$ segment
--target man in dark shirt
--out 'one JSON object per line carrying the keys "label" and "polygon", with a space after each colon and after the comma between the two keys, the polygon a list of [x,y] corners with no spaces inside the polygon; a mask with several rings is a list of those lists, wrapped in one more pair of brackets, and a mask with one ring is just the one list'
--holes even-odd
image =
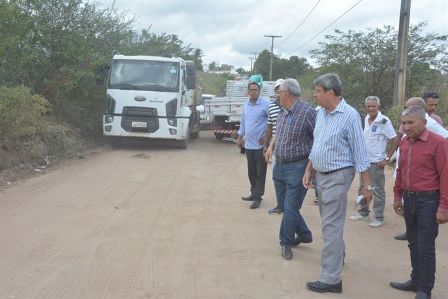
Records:
{"label": "man in dark shirt", "polygon": [[[306,167],[313,142],[313,132],[315,124],[316,112],[314,108],[300,98],[301,92],[299,83],[294,79],[285,79],[277,91],[281,108],[278,116],[274,145],[274,154],[276,158],[276,162],[273,171],[273,177],[277,200],[284,202],[284,210],[279,235],[283,258],[287,260],[292,259],[292,246],[302,243],[308,243],[312,242],[312,234],[305,222],[299,211],[301,207],[307,191],[301,182]],[[268,157],[272,153],[267,153]]]}
{"label": "man in dark shirt", "polygon": [[448,222],[448,141],[442,137],[426,129],[425,110],[419,106],[411,106],[402,113],[401,121],[406,135],[401,141],[400,148],[399,164],[394,189],[394,209],[397,214],[404,216],[406,224],[407,239],[409,244],[412,270],[411,279],[403,283],[391,282],[392,287],[401,290],[417,292],[416,299],[430,298],[434,286],[436,265],[435,252],[435,240],[438,234],[438,225]]}

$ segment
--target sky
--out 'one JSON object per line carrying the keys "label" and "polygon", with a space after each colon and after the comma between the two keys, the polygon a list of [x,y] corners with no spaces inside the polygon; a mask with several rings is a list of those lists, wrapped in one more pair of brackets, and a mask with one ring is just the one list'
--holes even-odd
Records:
{"label": "sky", "polygon": [[[335,28],[343,31],[354,30],[358,31],[390,25],[398,29],[401,0],[254,0],[237,1],[233,0],[98,0],[94,1],[104,7],[111,7],[125,14],[129,18],[135,18],[134,29],[151,28],[151,32],[158,34],[176,34],[186,45],[190,44],[191,48],[200,48],[204,54],[203,63],[216,62],[220,64],[228,64],[250,70],[251,60],[255,55],[265,49],[270,50],[272,39],[264,35],[283,36],[274,40],[274,54],[283,58],[288,58],[293,55],[306,58],[313,64],[309,51],[319,47],[319,42],[325,41],[325,35],[334,33]],[[427,21],[426,31],[441,34],[448,34],[448,0],[411,0],[410,24]],[[339,18],[333,25],[329,25]],[[329,27],[319,35],[328,25]]]}

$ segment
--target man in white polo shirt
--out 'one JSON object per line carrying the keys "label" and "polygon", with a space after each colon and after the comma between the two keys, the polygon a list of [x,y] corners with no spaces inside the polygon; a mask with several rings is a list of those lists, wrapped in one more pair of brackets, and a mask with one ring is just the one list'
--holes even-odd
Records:
{"label": "man in white polo shirt", "polygon": [[[373,192],[374,202],[373,211],[374,209],[374,216],[370,223],[370,227],[378,227],[383,225],[384,217],[385,200],[386,196],[385,191],[385,179],[384,168],[393,154],[397,143],[397,135],[389,118],[380,112],[380,99],[375,96],[368,96],[365,100],[365,104],[368,114],[365,118],[364,131],[364,136],[367,146],[368,159],[370,164],[368,171],[374,188]],[[359,210],[349,218],[354,221],[369,219],[369,205],[361,203]],[[392,141],[392,145],[388,153],[386,153],[388,141]],[[360,193],[361,195],[364,185],[361,178],[360,180]]]}

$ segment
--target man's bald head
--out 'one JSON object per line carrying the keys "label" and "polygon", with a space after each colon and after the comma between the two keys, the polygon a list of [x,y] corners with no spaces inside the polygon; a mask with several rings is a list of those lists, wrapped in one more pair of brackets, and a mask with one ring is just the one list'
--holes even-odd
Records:
{"label": "man's bald head", "polygon": [[415,106],[419,106],[423,108],[426,106],[425,102],[422,98],[418,97],[411,97],[413,98],[409,98],[406,102],[406,107]]}

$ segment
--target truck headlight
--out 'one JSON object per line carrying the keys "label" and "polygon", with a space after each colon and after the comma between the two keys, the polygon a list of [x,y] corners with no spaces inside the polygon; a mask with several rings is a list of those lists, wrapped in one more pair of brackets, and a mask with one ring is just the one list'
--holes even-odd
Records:
{"label": "truck headlight", "polygon": [[177,119],[175,118],[168,118],[168,124],[171,126],[177,126]]}
{"label": "truck headlight", "polygon": [[112,123],[113,121],[113,116],[109,115],[110,116],[106,116],[105,119],[105,123]]}

